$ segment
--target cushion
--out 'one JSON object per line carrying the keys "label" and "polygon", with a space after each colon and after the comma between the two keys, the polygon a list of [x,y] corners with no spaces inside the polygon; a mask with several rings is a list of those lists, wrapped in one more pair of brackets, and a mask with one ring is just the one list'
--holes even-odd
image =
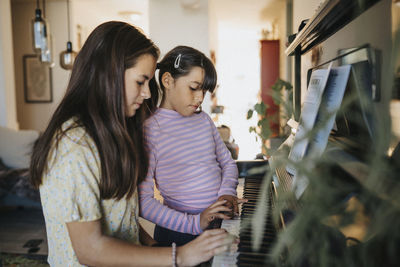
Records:
{"label": "cushion", "polygon": [[30,163],[30,158],[33,145],[39,136],[39,132],[34,130],[19,130],[19,131],[3,127],[0,126],[0,157],[6,166],[13,168],[28,168]]}

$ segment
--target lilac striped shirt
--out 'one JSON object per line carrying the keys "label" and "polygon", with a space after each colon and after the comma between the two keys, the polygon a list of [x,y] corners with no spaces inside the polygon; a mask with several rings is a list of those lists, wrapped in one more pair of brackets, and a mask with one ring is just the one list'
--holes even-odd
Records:
{"label": "lilac striped shirt", "polygon": [[[200,222],[200,213],[216,201],[220,195],[236,195],[236,187],[238,183],[238,172],[236,164],[221,138],[211,118],[204,112],[187,117],[182,116],[176,111],[160,108],[145,123],[145,132],[150,164],[148,173],[145,179],[139,186],[140,198],[140,213],[142,217],[164,227],[175,231],[197,235],[201,233]],[[154,192],[153,179],[164,200],[164,205],[154,198]]]}

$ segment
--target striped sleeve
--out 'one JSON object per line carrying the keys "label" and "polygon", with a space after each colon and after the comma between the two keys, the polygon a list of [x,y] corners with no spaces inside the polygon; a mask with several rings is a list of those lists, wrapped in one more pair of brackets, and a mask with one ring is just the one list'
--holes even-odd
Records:
{"label": "striped sleeve", "polygon": [[232,158],[231,154],[222,140],[220,135],[211,118],[207,115],[211,125],[216,147],[216,152],[217,160],[220,166],[222,173],[222,180],[220,188],[218,192],[218,197],[224,195],[230,195],[237,196],[236,189],[238,182],[238,171],[236,162]]}
{"label": "striped sleeve", "polygon": [[149,155],[149,168],[148,173],[144,181],[139,186],[140,216],[160,226],[179,232],[187,233],[195,235],[201,234],[203,231],[200,226],[200,214],[195,214],[195,215],[177,211],[164,205],[154,197],[154,178],[157,162],[156,149],[154,144],[148,140],[147,143],[147,147]]}

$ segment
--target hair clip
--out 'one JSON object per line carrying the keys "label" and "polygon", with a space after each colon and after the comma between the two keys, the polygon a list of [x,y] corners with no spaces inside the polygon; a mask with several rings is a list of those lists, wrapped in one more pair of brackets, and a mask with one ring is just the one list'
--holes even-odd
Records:
{"label": "hair clip", "polygon": [[176,58],[174,64],[174,66],[176,69],[179,68],[181,58],[182,54],[179,54]]}

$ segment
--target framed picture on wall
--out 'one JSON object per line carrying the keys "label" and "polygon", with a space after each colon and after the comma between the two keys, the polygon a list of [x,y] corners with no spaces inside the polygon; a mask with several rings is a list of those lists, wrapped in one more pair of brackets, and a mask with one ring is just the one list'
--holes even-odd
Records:
{"label": "framed picture on wall", "polygon": [[51,68],[45,64],[40,61],[37,55],[23,55],[24,80],[24,84],[25,102],[30,103],[41,103],[52,102],[52,81]]}

